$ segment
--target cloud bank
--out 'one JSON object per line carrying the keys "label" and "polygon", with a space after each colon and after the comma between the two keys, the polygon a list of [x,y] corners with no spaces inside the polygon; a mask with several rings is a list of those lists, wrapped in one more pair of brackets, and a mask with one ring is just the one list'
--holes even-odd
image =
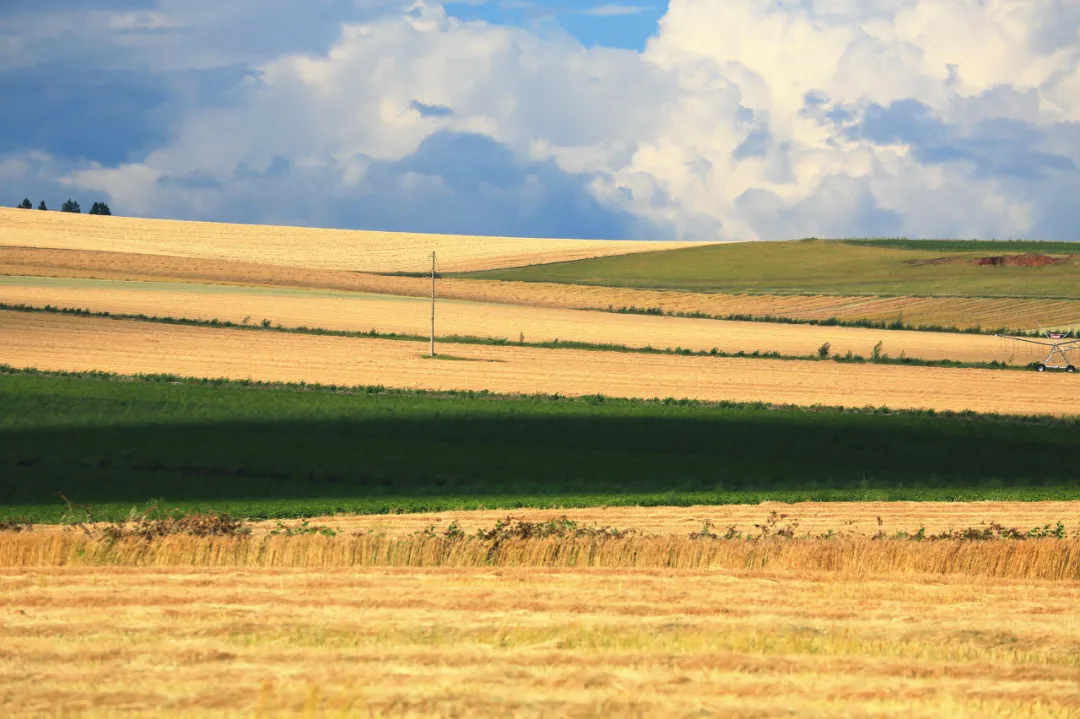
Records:
{"label": "cloud bank", "polygon": [[[16,109],[0,118],[0,184],[15,203],[26,193],[99,197],[128,215],[404,230],[605,238],[772,239],[811,236],[1023,237],[1080,240],[1080,5],[1044,0],[673,0],[642,52],[584,45],[559,28],[528,29],[456,20],[435,3],[255,0],[114,1],[90,12],[56,3],[50,13],[0,11],[0,94]],[[616,16],[635,6],[597,3],[580,11]]]}

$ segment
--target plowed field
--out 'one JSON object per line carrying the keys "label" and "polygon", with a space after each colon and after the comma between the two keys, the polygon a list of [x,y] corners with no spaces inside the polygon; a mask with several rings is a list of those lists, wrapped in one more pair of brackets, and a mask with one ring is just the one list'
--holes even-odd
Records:
{"label": "plowed field", "polygon": [[433,360],[425,356],[426,344],[396,341],[291,335],[279,333],[166,326],[146,323],[0,311],[0,363],[60,370],[100,370],[124,373],[176,373],[181,375],[345,384],[371,384],[429,389],[469,389],[499,392],[593,394],[628,397],[673,397],[781,403],[970,410],[981,412],[1076,414],[1076,376],[1064,374],[871,365],[846,365],[822,362],[668,356],[491,346],[444,345],[440,350],[452,356]]}
{"label": "plowed field", "polygon": [[[899,319],[910,325],[1034,329],[1037,321],[1050,328],[1080,325],[1080,300],[1059,300],[952,297],[881,297],[873,296],[720,294],[447,278],[438,282],[438,294],[444,298],[511,304],[584,309],[602,309],[634,306],[644,308],[658,307],[670,312],[700,312],[718,317],[733,314],[765,315],[822,320],[833,317],[847,321],[866,319],[891,322]],[[128,253],[38,249],[0,246],[0,274],[63,277],[92,277],[123,280],[168,280],[329,289],[423,297],[430,293],[430,281],[422,278],[384,276],[342,271],[279,266],[241,261],[223,261]]]}
{"label": "plowed field", "polygon": [[954,716],[1067,717],[1080,711],[1078,651],[1075,618],[1080,592],[1075,583],[940,576],[846,577],[837,573],[605,569],[416,569],[356,568],[333,570],[67,567],[55,569],[0,569],[0,713],[8,717],[51,715],[208,717],[313,715],[582,717],[589,716],[772,716],[931,717]]}
{"label": "plowed field", "polygon": [[[853,353],[868,357],[879,340],[890,356],[967,361],[1011,361],[1020,365],[1045,358],[1046,352],[1036,345],[1002,340],[991,336],[742,322],[603,313],[563,309],[451,300],[437,302],[437,333],[501,338],[513,341],[548,342],[556,340],[702,350],[717,348],[726,352],[774,351],[791,356],[813,355],[822,343],[830,342],[832,354]],[[426,335],[430,330],[430,299],[340,292],[165,283],[119,282],[67,279],[0,277],[0,302],[38,306],[50,305],[121,313],[258,323],[265,318],[287,327],[299,326]]]}
{"label": "plowed field", "polygon": [[155,220],[5,209],[0,208],[0,244],[43,248],[116,251],[224,260],[242,260],[288,266],[374,272],[421,271],[431,266],[431,251],[437,251],[440,266],[447,271],[490,269],[678,247],[689,243],[566,240],[417,234]]}

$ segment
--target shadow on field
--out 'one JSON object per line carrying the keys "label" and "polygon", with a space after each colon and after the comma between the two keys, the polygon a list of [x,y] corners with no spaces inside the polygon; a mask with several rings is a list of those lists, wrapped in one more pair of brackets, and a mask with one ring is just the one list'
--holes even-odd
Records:
{"label": "shadow on field", "polygon": [[438,401],[428,399],[420,417],[370,416],[326,420],[226,421],[126,425],[0,429],[0,505],[55,504],[58,489],[77,502],[140,502],[159,497],[170,501],[321,498],[600,494],[709,491],[1073,485],[1080,474],[1076,427],[951,418],[732,409],[674,413],[664,416],[618,416],[618,411],[545,411],[545,406],[489,402],[474,416],[460,409],[442,416]]}

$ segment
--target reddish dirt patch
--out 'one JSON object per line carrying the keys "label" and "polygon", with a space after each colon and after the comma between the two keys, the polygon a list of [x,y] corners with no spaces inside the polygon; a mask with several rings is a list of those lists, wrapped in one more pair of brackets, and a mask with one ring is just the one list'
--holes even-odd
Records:
{"label": "reddish dirt patch", "polygon": [[994,256],[977,258],[968,261],[972,264],[979,265],[1036,267],[1067,263],[1070,258],[1062,258],[1034,253],[1025,253],[1017,255]]}
{"label": "reddish dirt patch", "polygon": [[963,263],[979,266],[1002,266],[1041,267],[1069,263],[1071,258],[1050,256],[1036,253],[1024,253],[1022,254],[979,257],[970,259],[966,259],[959,257],[945,257],[929,259],[917,259],[907,260],[906,264],[918,266]]}

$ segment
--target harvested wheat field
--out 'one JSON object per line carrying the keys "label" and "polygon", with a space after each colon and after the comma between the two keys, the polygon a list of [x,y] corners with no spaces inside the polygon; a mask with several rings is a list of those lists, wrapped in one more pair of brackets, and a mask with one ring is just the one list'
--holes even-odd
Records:
{"label": "harvested wheat field", "polygon": [[6,716],[343,716],[723,716],[1068,717],[1080,714],[1080,638],[1075,608],[1080,604],[1080,584],[1074,581],[990,580],[964,576],[899,575],[870,578],[819,572],[497,568],[462,569],[358,568],[343,570],[64,567],[53,569],[0,568],[0,711]]}
{"label": "harvested wheat field", "polygon": [[152,323],[0,311],[0,362],[14,366],[69,371],[96,370],[123,373],[172,373],[191,376],[351,385],[378,385],[435,390],[466,389],[510,393],[602,394],[619,397],[666,397],[782,403],[907,408],[1023,414],[1076,415],[1075,376],[1050,373],[878,365],[850,365],[822,362],[651,355],[503,346],[442,345],[438,350],[449,355],[434,359],[425,356],[426,344],[418,342],[294,335],[280,333],[158,325]]}
{"label": "harvested wheat field", "polygon": [[[437,303],[437,331],[440,336],[465,335],[537,342],[566,341],[646,347],[704,350],[777,352],[791,356],[814,355],[821,344],[830,342],[832,354],[854,353],[868,358],[879,341],[889,356],[958,361],[1004,361],[1022,365],[1044,359],[1047,351],[1036,345],[999,339],[994,336],[745,322],[603,313],[587,311],[450,300]],[[47,305],[114,313],[258,323],[265,318],[287,327],[305,326],[339,330],[426,335],[430,330],[430,299],[327,291],[209,285],[20,277],[0,277],[0,302],[41,307]]]}
{"label": "harvested wheat field", "polygon": [[441,268],[447,271],[490,269],[680,247],[694,243],[568,240],[418,234],[162,220],[0,209],[0,244],[59,249],[102,250],[223,260],[246,260],[276,265],[372,272],[419,271],[430,268],[430,252],[437,251]]}
{"label": "harvested wheat field", "polygon": [[[845,321],[864,319],[892,322],[899,318],[909,325],[930,324],[939,326],[1034,328],[1036,319],[1045,326],[1068,327],[1080,323],[1080,300],[1060,299],[818,295],[720,294],[455,278],[442,278],[438,284],[439,296],[455,299],[576,309],[602,309],[631,306],[721,316],[740,314],[822,320],[832,317]],[[363,273],[280,266],[240,261],[221,262],[202,259],[109,252],[58,250],[21,247],[0,247],[0,274],[55,277],[101,278],[122,280],[206,282],[229,284],[318,288],[421,297],[430,294],[430,282],[423,278],[376,275]]]}
{"label": "harvested wheat field", "polygon": [[[717,294],[452,278],[442,278],[437,285],[440,298],[573,309],[605,309],[631,306],[719,316],[738,314],[824,320],[833,317],[847,322],[862,319],[892,322],[899,318],[909,325],[1034,329],[1037,321],[1048,327],[1069,327],[1080,324],[1080,300],[1059,299],[936,297],[891,297],[827,295],[783,295]],[[0,246],[0,275],[89,278],[124,280],[197,282],[248,285],[313,288],[422,297],[430,294],[430,282],[422,278],[377,275],[344,271],[281,266],[241,261],[226,261],[114,252],[59,250]]]}
{"label": "harvested wheat field", "polygon": [[[583,525],[631,529],[651,534],[686,535],[700,531],[707,520],[721,534],[733,525],[741,533],[756,534],[772,512],[776,512],[782,527],[797,523],[797,533],[821,534],[831,530],[840,535],[868,537],[884,531],[889,537],[899,532],[914,534],[922,529],[931,534],[995,524],[1026,531],[1060,522],[1070,531],[1080,530],[1080,503],[1063,501],[1011,502],[813,502],[691,506],[687,507],[619,507],[548,509],[472,510],[385,515],[342,515],[308,519],[311,525],[330,527],[339,532],[364,531],[398,537],[434,527],[440,531],[455,522],[468,534],[507,518],[531,522],[543,522],[565,518]],[[271,531],[278,526],[277,520],[252,523],[254,533]],[[298,526],[299,520],[284,521],[285,526]]]}

